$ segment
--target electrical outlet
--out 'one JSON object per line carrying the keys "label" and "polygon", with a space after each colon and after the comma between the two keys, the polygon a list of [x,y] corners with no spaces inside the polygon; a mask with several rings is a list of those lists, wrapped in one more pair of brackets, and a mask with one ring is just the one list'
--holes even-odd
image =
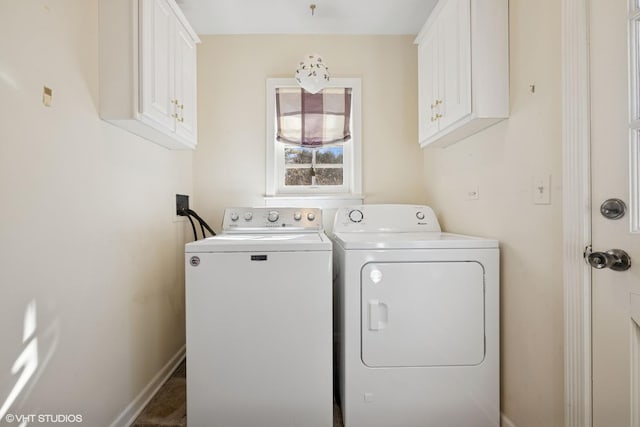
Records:
{"label": "electrical outlet", "polygon": [[189,209],[189,196],[187,195],[176,194],[176,215],[180,216],[180,213],[184,211]]}

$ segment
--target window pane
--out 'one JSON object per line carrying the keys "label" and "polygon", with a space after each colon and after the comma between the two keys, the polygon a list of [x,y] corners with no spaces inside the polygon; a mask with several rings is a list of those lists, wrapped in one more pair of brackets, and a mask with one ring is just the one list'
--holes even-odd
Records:
{"label": "window pane", "polygon": [[284,151],[285,153],[285,164],[312,164],[312,149],[297,147],[286,147]]}
{"label": "window pane", "polygon": [[316,170],[316,181],[317,185],[343,185],[343,168],[320,168]]}
{"label": "window pane", "polygon": [[293,186],[304,185],[308,186],[312,184],[312,179],[311,168],[296,168],[292,169],[286,169],[285,180],[285,186]]}
{"label": "window pane", "polygon": [[334,146],[336,147],[322,148],[317,150],[316,157],[316,164],[343,164],[343,146]]}

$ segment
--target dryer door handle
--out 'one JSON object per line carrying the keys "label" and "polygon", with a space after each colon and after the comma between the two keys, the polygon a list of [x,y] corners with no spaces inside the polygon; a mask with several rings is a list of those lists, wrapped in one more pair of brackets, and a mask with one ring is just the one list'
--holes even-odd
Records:
{"label": "dryer door handle", "polygon": [[387,326],[388,322],[388,307],[386,304],[382,303],[377,300],[369,300],[368,304],[369,326],[369,330],[374,331],[382,330]]}

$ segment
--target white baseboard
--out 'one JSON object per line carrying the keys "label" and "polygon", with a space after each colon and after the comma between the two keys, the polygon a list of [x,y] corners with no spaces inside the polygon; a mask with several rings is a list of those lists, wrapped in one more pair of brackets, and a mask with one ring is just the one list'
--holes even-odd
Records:
{"label": "white baseboard", "polygon": [[501,414],[501,427],[516,427],[514,423],[508,418],[503,414]]}
{"label": "white baseboard", "polygon": [[162,368],[152,379],[147,385],[113,422],[110,427],[128,427],[132,425],[136,419],[160,388],[169,378],[185,357],[187,347],[183,345],[178,351]]}

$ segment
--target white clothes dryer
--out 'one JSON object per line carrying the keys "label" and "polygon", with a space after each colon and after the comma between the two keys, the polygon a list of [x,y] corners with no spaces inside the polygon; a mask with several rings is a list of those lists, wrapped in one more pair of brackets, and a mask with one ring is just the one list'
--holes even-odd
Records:
{"label": "white clothes dryer", "polygon": [[498,427],[500,423],[499,378],[499,250],[497,241],[442,232],[434,212],[427,206],[397,205],[363,205],[339,209],[335,218],[332,239],[334,243],[334,288],[340,400],[345,427]]}
{"label": "white clothes dryer", "polygon": [[222,234],[186,245],[186,342],[187,364],[187,418],[190,427],[284,427],[333,427],[332,346],[332,244],[323,231],[321,209],[230,208],[225,210]]}

